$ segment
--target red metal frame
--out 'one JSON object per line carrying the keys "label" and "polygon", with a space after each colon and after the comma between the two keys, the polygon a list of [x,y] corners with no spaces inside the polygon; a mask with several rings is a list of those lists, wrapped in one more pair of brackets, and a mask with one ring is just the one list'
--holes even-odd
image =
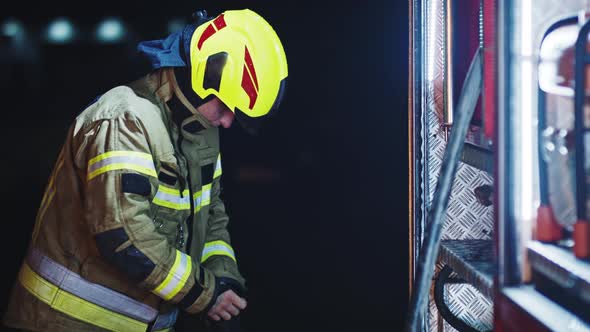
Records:
{"label": "red metal frame", "polygon": [[484,44],[483,54],[484,60],[483,106],[484,112],[484,132],[486,137],[490,138],[494,137],[495,127],[496,93],[496,26],[496,13],[497,7],[496,0],[483,0],[483,24],[484,36],[483,34]]}
{"label": "red metal frame", "polygon": [[544,325],[539,322],[532,316],[526,312],[518,305],[513,302],[503,294],[500,292],[496,292],[494,300],[494,332],[512,332],[533,331],[538,332],[551,331],[544,326]]}
{"label": "red metal frame", "polygon": [[[493,139],[495,145],[498,140],[498,135],[496,123],[497,109],[497,37],[497,0],[483,0],[483,25],[484,32],[483,41],[484,45],[483,54],[484,61],[483,84],[483,102],[484,132],[485,136]],[[501,291],[498,275],[494,277],[495,292],[494,297],[494,332],[549,331],[549,330],[521,307],[504,295]],[[495,243],[494,250],[497,258],[499,254],[499,244],[498,237],[499,231],[497,217],[500,212],[497,204],[494,204],[494,214],[496,218],[494,234],[495,234]],[[494,169],[494,179],[498,180],[498,164]],[[499,201],[497,189],[494,194],[496,203]]]}

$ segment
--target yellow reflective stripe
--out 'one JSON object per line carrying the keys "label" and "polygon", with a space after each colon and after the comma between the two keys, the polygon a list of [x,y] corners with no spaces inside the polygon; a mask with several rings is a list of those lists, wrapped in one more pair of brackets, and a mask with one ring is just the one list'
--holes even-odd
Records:
{"label": "yellow reflective stripe", "polygon": [[174,263],[168,274],[162,283],[153,290],[154,293],[166,300],[172,299],[184,286],[190,274],[192,267],[191,257],[177,250],[176,251],[176,255]]}
{"label": "yellow reflective stripe", "polygon": [[161,199],[156,197],[152,202],[157,205],[168,208],[176,210],[189,210],[190,208],[190,202],[188,203],[176,203]]}
{"label": "yellow reflective stripe", "polygon": [[32,235],[33,242],[35,241],[42,223],[43,218],[55,195],[55,179],[57,175],[61,169],[64,163],[62,156],[63,150],[60,153],[59,160],[53,173],[48,184],[42,201],[40,207]]}
{"label": "yellow reflective stripe", "polygon": [[56,310],[93,325],[116,332],[145,332],[147,328],[147,324],[130,318],[91,303],[60,289],[37,274],[25,263],[22,267],[19,273],[18,278],[23,287],[36,297]]}
{"label": "yellow reflective stripe", "polygon": [[215,179],[216,178],[222,175],[221,160],[220,154],[219,153],[218,158],[216,164],[213,178]]}
{"label": "yellow reflective stripe", "polygon": [[[177,189],[165,186],[160,184],[158,190],[159,191],[160,191],[167,194],[176,196],[180,197],[180,193],[179,189]],[[187,189],[186,188],[183,192],[183,196],[188,196],[189,194],[189,190]]]}
{"label": "yellow reflective stripe", "polygon": [[194,211],[195,213],[199,212],[202,208],[203,207],[209,205],[211,200],[211,190],[212,184],[210,183],[208,184],[203,186],[201,190],[193,194],[194,207]]}
{"label": "yellow reflective stripe", "polygon": [[180,280],[176,286],[172,291],[170,296],[166,300],[172,299],[184,286],[190,275],[190,274],[192,267],[192,262],[190,258],[189,257],[188,261],[186,270],[185,270],[183,275],[182,275]]}
{"label": "yellow reflective stripe", "polygon": [[87,181],[99,175],[109,171],[121,169],[130,169],[146,175],[156,177],[156,172],[152,157],[150,154],[136,151],[111,151],[99,155],[93,158],[88,162],[87,171]]}
{"label": "yellow reflective stripe", "polygon": [[23,286],[25,288],[31,293],[44,302],[49,305],[51,305],[59,289],[55,286],[41,277],[33,271],[31,269],[28,264],[24,263],[21,268],[19,272],[19,280]]}
{"label": "yellow reflective stripe", "polygon": [[194,213],[195,213],[199,212],[202,206],[202,191],[199,191],[193,194],[194,208]]}
{"label": "yellow reflective stripe", "polygon": [[160,184],[157,192],[152,202],[157,205],[163,206],[171,209],[180,210],[185,210],[190,209],[190,193],[188,189],[184,189],[182,198],[178,189],[167,187]]}
{"label": "yellow reflective stripe", "polygon": [[47,187],[40,205],[39,216],[43,215],[47,207],[52,200],[55,193],[55,191],[52,183],[53,181],[53,177],[50,179],[50,183]]}
{"label": "yellow reflective stripe", "polygon": [[37,236],[37,234],[41,226],[42,221],[45,214],[55,194],[55,190],[56,189],[52,188],[47,201],[45,205],[41,208],[40,213],[39,211],[37,222],[36,222],[32,237],[34,241],[35,240]]}
{"label": "yellow reflective stripe", "polygon": [[56,166],[55,170],[52,175],[47,186],[47,189],[42,200],[41,205],[42,206],[46,204],[50,204],[47,202],[50,201],[52,196],[53,192],[49,195],[48,194],[50,191],[50,189],[54,188],[55,177],[62,167],[64,162],[63,158],[62,160],[59,160]]}
{"label": "yellow reflective stripe", "polygon": [[131,156],[141,158],[152,161],[152,157],[150,154],[141,152],[133,151],[111,151],[99,155],[89,160],[88,165],[90,166],[95,163],[105,159],[113,157],[126,156]]}
{"label": "yellow reflective stripe", "polygon": [[224,241],[220,240],[208,242],[205,245],[202,253],[201,262],[202,263],[212,256],[216,255],[220,255],[229,257],[236,262],[234,251],[230,245]]}
{"label": "yellow reflective stripe", "polygon": [[154,169],[143,167],[128,163],[119,163],[117,164],[111,164],[100,168],[88,174],[87,180],[90,180],[95,177],[103,173],[114,170],[125,169],[130,169],[149,176],[158,177]]}
{"label": "yellow reflective stripe", "polygon": [[203,186],[202,189],[202,203],[201,201],[202,206],[205,206],[210,204],[211,198],[211,190],[212,184],[210,183],[208,184]]}

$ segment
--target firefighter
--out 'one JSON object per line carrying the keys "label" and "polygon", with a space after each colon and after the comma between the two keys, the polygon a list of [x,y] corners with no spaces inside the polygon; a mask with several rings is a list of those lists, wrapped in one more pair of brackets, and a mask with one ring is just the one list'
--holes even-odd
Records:
{"label": "firefighter", "polygon": [[211,321],[226,321],[237,316],[246,307],[244,279],[239,272],[227,227],[228,217],[220,197],[220,178],[222,174],[218,127],[228,128],[235,119],[251,132],[278,109],[284,92],[287,73],[286,57],[280,40],[268,22],[252,10],[228,10],[213,18],[199,11],[194,23],[164,39],[140,42],[138,51],[148,59],[152,69],[147,75],[127,85],[116,87],[101,95],[77,117],[69,130],[54,167],[39,208],[28,251],[17,278],[3,322],[13,328],[34,331],[173,331],[178,315],[204,316]]}

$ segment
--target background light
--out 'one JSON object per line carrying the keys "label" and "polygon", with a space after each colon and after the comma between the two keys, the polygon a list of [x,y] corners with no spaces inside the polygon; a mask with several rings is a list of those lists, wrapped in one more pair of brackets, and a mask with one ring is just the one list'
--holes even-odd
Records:
{"label": "background light", "polygon": [[3,36],[11,38],[15,38],[23,35],[24,31],[24,29],[22,23],[15,19],[11,18],[3,22],[0,27],[0,31]]}
{"label": "background light", "polygon": [[126,35],[125,28],[121,20],[114,18],[108,18],[101,22],[98,26],[96,32],[96,38],[101,42],[109,43],[121,41]]}
{"label": "background light", "polygon": [[183,28],[187,24],[186,20],[178,18],[173,18],[175,19],[171,19],[168,23],[168,33],[170,33],[170,34],[178,31]]}
{"label": "background light", "polygon": [[71,41],[74,37],[75,32],[73,24],[66,18],[57,18],[49,24],[47,32],[47,38],[49,42],[63,44]]}
{"label": "background light", "polygon": [[522,221],[525,225],[524,229],[531,229],[529,224],[536,212],[535,199],[533,192],[535,185],[535,181],[533,177],[534,163],[537,156],[535,152],[538,151],[536,147],[535,134],[536,123],[530,119],[536,119],[536,115],[534,112],[533,97],[536,87],[533,81],[533,51],[532,12],[532,0],[521,0],[521,32],[520,40],[521,54],[522,58],[520,68],[520,84],[521,92],[520,114],[521,132],[519,133],[521,141],[520,150],[516,152],[520,160],[520,172],[519,177],[521,189],[521,197],[518,198],[520,202],[520,210]]}

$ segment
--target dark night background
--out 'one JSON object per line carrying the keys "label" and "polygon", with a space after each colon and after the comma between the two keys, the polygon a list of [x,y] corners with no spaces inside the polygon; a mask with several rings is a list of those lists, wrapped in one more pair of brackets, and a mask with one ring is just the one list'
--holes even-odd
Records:
{"label": "dark night background", "polygon": [[[11,16],[22,22],[26,30],[26,37],[19,42],[3,34],[0,45],[0,88],[2,99],[2,193],[5,215],[3,222],[3,280],[0,289],[3,310],[27,245],[38,205],[61,143],[72,120],[95,96],[115,86],[136,79],[143,69],[133,58],[135,41],[162,38],[168,34],[167,23],[174,18],[189,18],[192,11],[203,8],[213,16],[227,9],[251,8],[270,22],[283,42],[289,65],[288,89],[280,114],[259,137],[250,137],[237,126],[222,132],[224,198],[232,221],[231,228],[234,249],[249,286],[249,306],[242,316],[243,324],[247,332],[334,331],[398,331],[402,329],[408,301],[407,102],[408,57],[408,2],[391,0],[346,2],[310,1],[183,1],[169,2],[119,0],[66,2],[59,0],[34,3],[21,1],[13,3],[0,14],[0,23]],[[59,46],[46,44],[40,37],[49,22],[59,16],[69,17],[81,32],[91,33],[93,27],[106,16],[120,17],[130,30],[130,40],[122,44],[100,45],[84,35],[75,43]]]}

